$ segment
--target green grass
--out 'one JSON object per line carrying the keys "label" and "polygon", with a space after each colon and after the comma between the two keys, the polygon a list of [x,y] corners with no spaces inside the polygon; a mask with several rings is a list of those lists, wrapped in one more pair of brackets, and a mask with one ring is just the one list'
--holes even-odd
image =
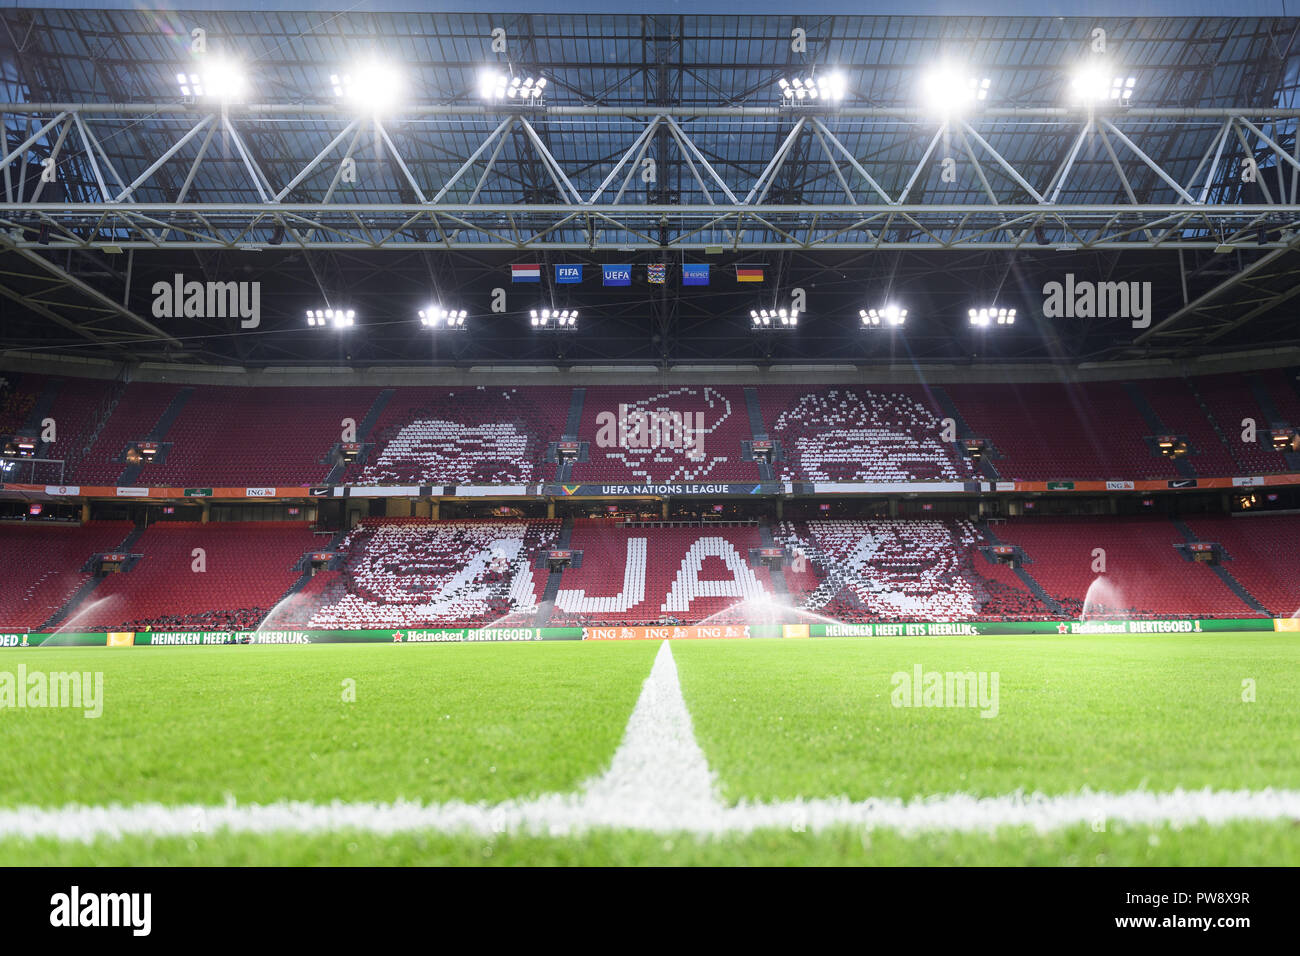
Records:
{"label": "green grass", "polygon": [[[1023,790],[1053,793],[1093,790],[1300,787],[1300,639],[1290,634],[754,641],[739,652],[720,643],[682,642],[673,648],[697,736],[729,799],[789,799],[799,796],[908,797],[960,791],[986,796]],[[986,720],[974,709],[903,708],[891,706],[891,675],[919,664],[926,670],[999,672],[999,714]],[[1256,702],[1242,702],[1242,678],[1254,678]]]}
{"label": "green grass", "polygon": [[[0,806],[127,803],[221,803],[230,794],[242,803],[294,799],[320,802],[409,799],[438,802],[454,799],[493,801],[573,789],[609,764],[657,649],[647,643],[598,645],[556,644],[490,645],[333,645],[29,650],[4,653],[0,669],[103,670],[105,709],[99,719],[86,719],[79,710],[0,710]],[[342,702],[344,679],[355,680],[356,702]]]}
{"label": "green grass", "polygon": [[[831,796],[912,796],[960,791],[991,795],[1022,789],[1052,793],[1099,790],[1300,786],[1300,638],[1292,634],[680,642],[672,647],[698,737],[730,800]],[[489,801],[574,790],[609,764],[658,644],[593,642],[471,645],[349,645],[22,650],[2,653],[0,669],[103,670],[105,715],[92,721],[71,710],[0,710],[0,806],[153,802],[188,803],[361,800]],[[565,840],[512,834],[490,839],[428,833],[284,835],[219,834],[184,838],[100,840],[91,845],[13,839],[0,841],[0,864],[658,864],[1300,864],[1300,822],[1185,827],[1074,827],[1045,835],[1012,828],[989,834],[830,831],[816,834],[780,830],[712,840],[610,831]],[[976,710],[891,707],[890,675],[919,663],[925,670],[998,671],[1000,716],[982,720]],[[1254,678],[1257,700],[1242,702],[1242,678]],[[356,703],[342,702],[343,680],[356,680]]]}
{"label": "green grass", "polygon": [[817,834],[775,830],[746,836],[704,840],[689,836],[605,831],[571,839],[504,835],[493,840],[428,833],[405,833],[389,836],[341,831],[322,835],[280,835],[273,838],[244,834],[197,838],[103,840],[87,845],[49,841],[0,841],[0,865],[110,866],[139,864],[190,866],[233,865],[528,865],[688,865],[1057,866],[1211,866],[1300,865],[1300,823],[1282,822],[1184,827],[1113,826],[1106,832],[1094,832],[1087,824],[1045,834],[1014,828],[1003,829],[994,835],[973,833],[930,833],[906,837],[890,831],[860,832],[844,828]]}

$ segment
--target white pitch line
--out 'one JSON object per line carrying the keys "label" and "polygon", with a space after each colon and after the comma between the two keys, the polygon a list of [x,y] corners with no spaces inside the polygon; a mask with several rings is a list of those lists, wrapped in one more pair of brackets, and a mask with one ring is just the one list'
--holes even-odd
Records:
{"label": "white pitch line", "polygon": [[995,797],[954,794],[914,799],[878,798],[855,803],[843,798],[725,805],[718,795],[716,781],[695,738],[668,642],[662,643],[609,769],[574,794],[555,794],[493,805],[461,802],[427,805],[416,802],[314,804],[299,802],[219,806],[139,804],[129,806],[41,808],[22,807],[0,811],[0,838],[45,838],[82,842],[131,836],[188,837],[222,831],[241,833],[317,833],[346,829],[381,834],[426,830],[490,837],[509,832],[569,837],[600,828],[712,836],[791,828],[816,832],[829,828],[890,829],[906,834],[928,831],[993,831],[1001,827],[1029,827],[1040,832],[1095,822],[1141,824],[1187,824],[1300,819],[1300,790],[1247,791],[1089,792],[1057,796],[1019,793]]}

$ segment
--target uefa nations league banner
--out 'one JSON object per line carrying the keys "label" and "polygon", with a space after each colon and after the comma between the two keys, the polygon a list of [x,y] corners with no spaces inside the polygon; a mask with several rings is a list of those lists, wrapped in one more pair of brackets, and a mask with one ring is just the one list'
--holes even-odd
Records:
{"label": "uefa nations league banner", "polygon": [[1016,635],[1070,635],[1222,633],[1235,631],[1300,633],[1300,619],[1275,619],[970,622],[927,622],[856,624],[784,624],[573,627],[425,628],[370,630],[157,631],[153,632],[0,633],[0,649],[34,647],[84,647],[177,646],[243,644],[418,643],[469,643],[542,641],[776,638],[871,637],[930,637]]}

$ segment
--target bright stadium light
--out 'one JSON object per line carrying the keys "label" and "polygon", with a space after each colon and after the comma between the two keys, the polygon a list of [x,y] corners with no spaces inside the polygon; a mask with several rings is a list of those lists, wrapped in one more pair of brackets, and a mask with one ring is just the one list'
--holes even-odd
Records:
{"label": "bright stadium light", "polygon": [[185,98],[216,100],[222,102],[234,102],[242,98],[247,89],[247,78],[242,65],[236,61],[220,58],[203,61],[196,69],[176,74],[179,91]]}
{"label": "bright stadium light", "polygon": [[796,309],[779,308],[768,309],[751,310],[751,331],[771,331],[792,330],[798,327],[800,312]]}
{"label": "bright stadium light", "polygon": [[979,106],[987,100],[991,89],[991,79],[974,75],[967,70],[950,67],[938,67],[923,76],[921,87],[922,95],[927,108],[942,115],[960,113]]}
{"label": "bright stadium light", "polygon": [[400,101],[403,85],[401,73],[395,68],[384,63],[374,60],[357,64],[347,72],[330,74],[330,83],[333,94],[339,100],[360,111],[378,114],[391,110]]}
{"label": "bright stadium light", "polygon": [[873,308],[860,310],[859,314],[862,326],[867,328],[886,327],[902,327],[906,322],[908,311],[894,304],[888,304],[879,309]]}
{"label": "bright stadium light", "polygon": [[355,311],[350,309],[318,309],[316,310],[307,310],[306,314],[309,327],[333,327],[337,329],[342,329],[354,326],[355,322]]}
{"label": "bright stadium light", "polygon": [[1069,89],[1071,101],[1077,104],[1090,105],[1103,105],[1108,104],[1122,106],[1128,105],[1135,89],[1136,77],[1117,75],[1100,65],[1086,65],[1076,70],[1071,76]]}
{"label": "bright stadium light", "polygon": [[522,76],[513,76],[496,70],[485,70],[480,76],[479,91],[482,98],[490,102],[511,102],[524,105],[540,105],[548,83],[546,77]]}
{"label": "bright stadium light", "polygon": [[551,329],[565,331],[575,331],[579,313],[575,310],[554,310],[547,308],[542,309],[530,311],[530,323],[532,327],[542,329]]}
{"label": "bright stadium light", "polygon": [[1000,326],[1009,326],[1015,324],[1016,310],[1012,308],[985,307],[977,309],[973,308],[968,310],[968,318],[971,326],[985,328],[995,325]]}
{"label": "bright stadium light", "polygon": [[813,76],[799,75],[779,78],[778,85],[782,104],[786,106],[797,105],[828,105],[837,103],[843,99],[847,90],[847,80],[843,73],[834,72]]}
{"label": "bright stadium light", "polygon": [[437,306],[432,305],[417,312],[422,326],[433,329],[462,330],[466,328],[467,311],[463,310],[450,310]]}

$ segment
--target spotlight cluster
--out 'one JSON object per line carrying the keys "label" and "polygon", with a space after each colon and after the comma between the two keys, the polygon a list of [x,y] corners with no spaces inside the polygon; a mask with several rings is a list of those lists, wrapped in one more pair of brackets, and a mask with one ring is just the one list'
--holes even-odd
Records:
{"label": "spotlight cluster", "polygon": [[431,306],[426,309],[419,310],[418,315],[422,326],[435,329],[464,329],[467,315],[466,310],[449,310],[439,307]]}
{"label": "spotlight cluster", "polygon": [[382,112],[395,106],[400,97],[402,83],[400,74],[390,66],[377,61],[359,63],[348,72],[330,75],[330,84],[335,97],[359,109],[377,113]]}
{"label": "spotlight cluster", "polygon": [[793,328],[797,326],[799,317],[799,310],[781,308],[772,310],[764,309],[751,311],[751,324],[753,329],[768,329]]}
{"label": "spotlight cluster", "polygon": [[565,330],[575,330],[579,312],[575,310],[559,310],[543,309],[530,311],[530,325],[536,328],[547,328]]}
{"label": "spotlight cluster", "polygon": [[904,325],[907,319],[908,311],[895,305],[891,304],[878,309],[874,308],[859,310],[860,321],[864,327],[899,327]]}
{"label": "spotlight cluster", "polygon": [[509,76],[505,73],[486,71],[480,76],[480,93],[483,99],[493,102],[512,100],[537,102],[542,98],[548,82],[545,77],[522,76]]}
{"label": "spotlight cluster", "polygon": [[308,310],[306,314],[309,327],[316,327],[332,326],[339,329],[353,326],[355,322],[355,311],[350,309],[325,309],[323,310]]}
{"label": "spotlight cluster", "polygon": [[246,77],[241,64],[218,58],[206,62],[195,71],[177,72],[176,79],[181,95],[188,98],[216,100],[223,102],[232,102],[240,99],[246,90]]}
{"label": "spotlight cluster", "polygon": [[778,81],[783,103],[788,104],[807,102],[830,103],[842,100],[846,92],[847,83],[844,74],[836,72],[819,76],[804,76],[783,77]]}
{"label": "spotlight cluster", "polygon": [[1115,75],[1105,69],[1097,67],[1084,67],[1077,70],[1071,77],[1070,90],[1071,99],[1077,103],[1089,104],[1108,103],[1115,105],[1127,105],[1132,97],[1136,83],[1136,77]]}
{"label": "spotlight cluster", "polygon": [[983,308],[977,309],[971,308],[968,312],[970,326],[981,327],[988,327],[992,325],[1007,326],[1015,324],[1016,310],[1004,308]]}

